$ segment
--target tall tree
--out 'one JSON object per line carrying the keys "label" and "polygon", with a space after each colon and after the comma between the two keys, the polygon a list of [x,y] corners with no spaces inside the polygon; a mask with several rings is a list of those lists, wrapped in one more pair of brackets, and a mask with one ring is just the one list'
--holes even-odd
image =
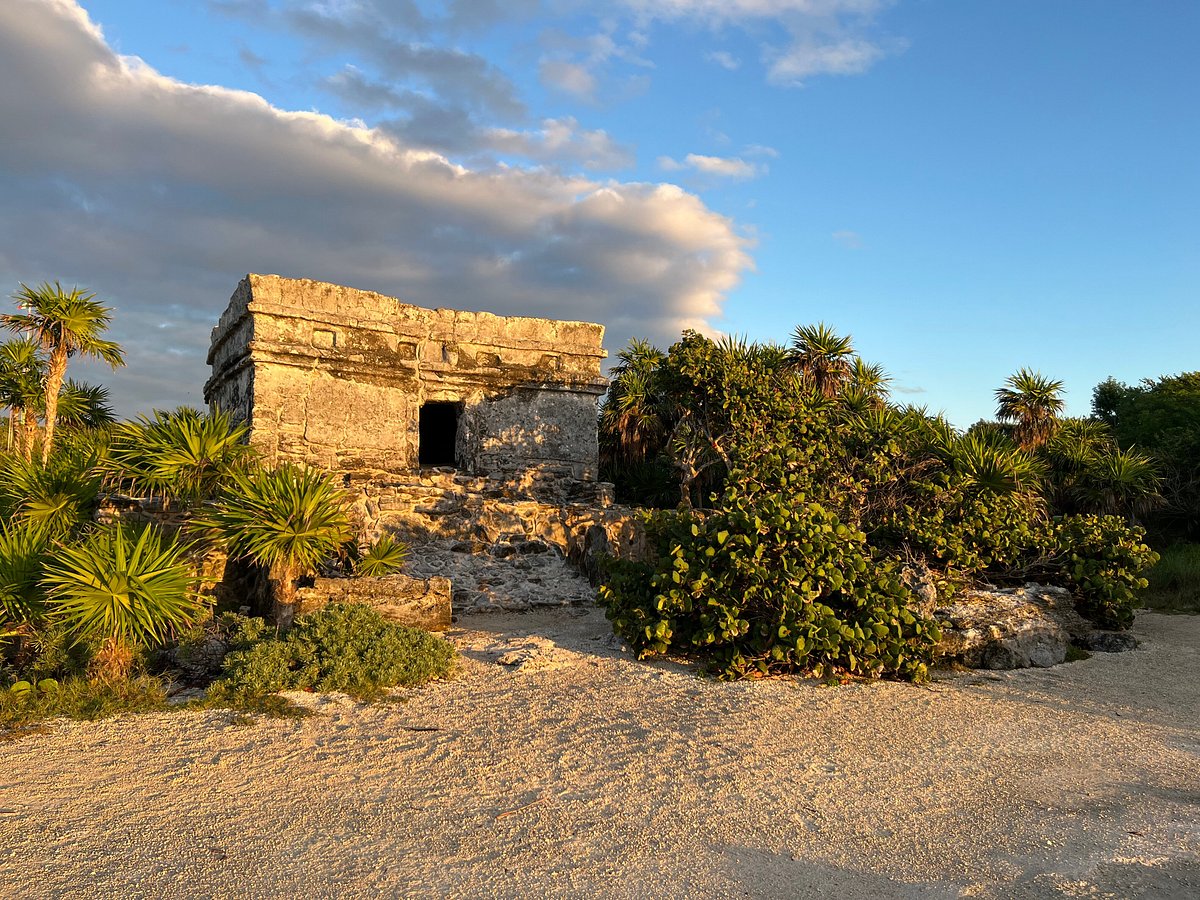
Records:
{"label": "tall tree", "polygon": [[45,401],[45,436],[42,451],[43,464],[48,460],[52,448],[59,396],[65,377],[69,358],[80,355],[97,358],[116,368],[124,364],[123,353],[119,345],[102,337],[111,320],[111,309],[96,301],[94,294],[75,287],[68,292],[57,282],[52,285],[47,282],[35,287],[22,284],[14,297],[22,312],[0,315],[0,325],[10,330],[27,333],[47,354],[47,365],[43,384]]}
{"label": "tall tree", "polygon": [[791,365],[800,370],[804,377],[816,392],[827,398],[835,397],[851,377],[854,354],[852,337],[839,335],[823,322],[812,325],[799,326],[793,331],[789,354]]}
{"label": "tall tree", "polygon": [[1062,395],[1063,382],[1051,380],[1034,371],[1023,368],[1007,379],[1004,386],[996,390],[997,418],[1014,426],[1013,437],[1022,449],[1032,449],[1043,445],[1055,431],[1059,417],[1066,405]]}
{"label": "tall tree", "polygon": [[7,449],[12,450],[14,432],[19,433],[21,455],[26,461],[30,461],[38,422],[38,412],[42,405],[42,386],[45,364],[38,354],[38,345],[27,338],[0,343],[0,404],[10,411],[7,441]]}

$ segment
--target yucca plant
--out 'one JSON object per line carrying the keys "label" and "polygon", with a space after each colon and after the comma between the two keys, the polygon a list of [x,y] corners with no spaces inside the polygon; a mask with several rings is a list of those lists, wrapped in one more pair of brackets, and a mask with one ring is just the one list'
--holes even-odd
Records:
{"label": "yucca plant", "polygon": [[187,557],[188,546],[163,536],[156,527],[115,524],[91,531],[81,543],[61,546],[46,564],[42,581],[50,614],[66,624],[73,634],[102,641],[93,661],[93,674],[110,680],[129,676],[134,650],[138,645],[151,646],[165,643],[171,636],[192,623],[203,607]]}
{"label": "yucca plant", "polygon": [[212,506],[196,517],[194,526],[220,543],[232,557],[245,558],[267,568],[272,583],[276,626],[286,629],[293,619],[298,578],[314,572],[354,535],[346,508],[346,497],[330,475],[287,463],[275,469],[257,469],[233,475]]}
{"label": "yucca plant", "polygon": [[1036,487],[1044,475],[1044,468],[1039,461],[1023,450],[1002,444],[986,436],[969,433],[961,438],[954,449],[952,463],[956,471],[967,479],[972,489],[1000,493],[1029,490]]}
{"label": "yucca plant", "polygon": [[155,411],[151,417],[143,416],[117,427],[113,434],[104,466],[105,480],[110,486],[141,495],[194,503],[211,497],[225,478],[245,467],[253,457],[253,450],[244,441],[248,429],[221,410],[205,413],[186,406],[171,412]]}
{"label": "yucca plant", "polygon": [[355,566],[355,573],[366,576],[382,576],[398,572],[403,566],[408,556],[409,550],[406,544],[397,541],[385,534],[380,537],[361,554]]}
{"label": "yucca plant", "polygon": [[26,523],[9,520],[0,525],[0,639],[29,633],[31,627],[41,620],[44,614],[44,599],[40,583],[45,553],[49,542],[45,529],[33,527]]}
{"label": "yucca plant", "polygon": [[97,501],[100,481],[95,469],[95,457],[85,452],[71,454],[57,454],[46,464],[10,456],[0,459],[0,516],[45,530],[52,538],[61,538],[91,520]]}

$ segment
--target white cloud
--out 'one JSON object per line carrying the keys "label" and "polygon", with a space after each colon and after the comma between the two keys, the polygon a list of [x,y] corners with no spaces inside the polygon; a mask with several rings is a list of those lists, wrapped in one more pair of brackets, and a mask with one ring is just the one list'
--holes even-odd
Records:
{"label": "white cloud", "polygon": [[[595,320],[610,326],[609,347],[615,349],[634,333],[667,343],[685,327],[705,328],[750,262],[747,238],[695,196],[671,185],[607,182],[537,170],[467,168],[385,132],[311,113],[284,111],[247,92],[180,83],[111,50],[82,10],[68,0],[8,0],[0,5],[0,84],[24,87],[0,92],[0,120],[15,124],[0,142],[0,282],[59,280],[86,285],[116,307],[113,336],[126,346],[131,367],[115,376],[93,372],[112,386],[124,411],[200,400],[208,333],[240,277],[250,270],[308,277],[382,291],[415,303]],[[543,122],[539,142],[604,141],[565,119]]]}
{"label": "white cloud", "polygon": [[689,170],[705,175],[733,179],[749,179],[764,173],[765,167],[736,157],[721,157],[697,154],[688,154],[682,161],[666,156],[658,157],[658,165],[665,171],[678,171]]}
{"label": "white cloud", "polygon": [[584,100],[592,100],[596,89],[596,78],[585,65],[564,60],[549,59],[542,61],[539,67],[539,78],[544,85]]}
{"label": "white cloud", "polygon": [[862,239],[860,234],[851,230],[839,230],[833,232],[831,236],[835,242],[848,249],[861,249],[863,245]]}
{"label": "white cloud", "polygon": [[496,152],[521,156],[528,159],[549,161],[566,160],[577,160],[587,168],[609,170],[630,167],[635,160],[632,149],[615,141],[603,130],[580,129],[576,118],[568,116],[560,119],[548,118],[541,123],[541,128],[535,130],[487,129],[485,136],[488,146]]}
{"label": "white cloud", "polygon": [[[765,22],[777,24],[788,37],[783,45],[773,42],[764,46],[768,81],[779,86],[801,86],[807,78],[818,75],[854,75],[863,73],[884,56],[904,49],[902,41],[880,41],[871,33],[875,18],[895,0],[621,0],[639,19],[646,21],[696,20],[715,29],[730,26],[748,27]],[[709,59],[727,68],[736,68],[736,60],[723,50],[708,54]]]}
{"label": "white cloud", "polygon": [[706,59],[729,71],[736,71],[740,66],[740,61],[727,51],[714,51],[706,55]]}
{"label": "white cloud", "polygon": [[768,54],[773,57],[768,70],[768,81],[783,86],[801,86],[807,78],[821,74],[844,75],[862,74],[886,54],[881,47],[868,41],[857,39],[846,39],[835,43],[821,44],[811,39],[795,43],[782,52]]}

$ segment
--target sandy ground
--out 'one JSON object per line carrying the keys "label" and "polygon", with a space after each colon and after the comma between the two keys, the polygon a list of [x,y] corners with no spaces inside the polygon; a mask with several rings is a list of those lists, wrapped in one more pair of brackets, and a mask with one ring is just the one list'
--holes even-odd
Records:
{"label": "sandy ground", "polygon": [[[1200,617],[1140,616],[1141,649],[1044,670],[950,676],[927,687],[888,683],[825,688],[804,679],[728,684],[704,680],[676,663],[643,664],[620,653],[596,610],[569,610],[474,617],[452,634],[467,658],[461,678],[408,693],[404,702],[364,707],[338,697],[309,697],[320,717],[239,724],[227,713],[179,713],[54,726],[50,732],[0,746],[0,894],[6,897],[362,897],[387,896],[504,897],[1200,897]],[[527,663],[503,667],[496,660],[506,652]],[[539,653],[530,635],[555,642]]]}

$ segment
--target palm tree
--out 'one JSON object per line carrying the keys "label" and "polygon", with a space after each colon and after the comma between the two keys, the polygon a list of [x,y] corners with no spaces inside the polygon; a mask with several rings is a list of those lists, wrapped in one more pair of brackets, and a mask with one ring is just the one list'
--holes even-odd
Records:
{"label": "palm tree", "polygon": [[876,397],[882,400],[888,396],[889,388],[892,378],[881,365],[866,363],[860,356],[855,356],[851,365],[849,376],[849,383],[867,395]]}
{"label": "palm tree", "polygon": [[272,582],[276,625],[282,629],[289,628],[294,617],[297,582],[301,576],[315,572],[320,564],[334,556],[353,535],[343,493],[331,476],[287,463],[274,470],[257,469],[246,473],[234,473],[213,506],[196,517],[194,526],[214,538],[233,557],[247,559],[267,568]]}
{"label": "palm tree", "polygon": [[105,387],[67,379],[60,390],[57,411],[58,422],[68,424],[79,428],[92,429],[102,428],[115,423],[115,416],[110,404],[110,392]]}
{"label": "palm tree", "polygon": [[1020,491],[1030,491],[1040,483],[1045,474],[1044,465],[1027,451],[1002,444],[978,434],[966,434],[956,442],[951,462],[955,470],[964,477],[969,489],[1001,494]]}
{"label": "palm tree", "polygon": [[813,325],[797,326],[793,332],[789,354],[792,367],[798,368],[817,393],[827,398],[835,397],[843,385],[850,380],[852,370],[851,359],[854,355],[851,335],[840,336],[824,323]]}
{"label": "palm tree", "polygon": [[7,446],[12,449],[14,432],[19,428],[21,454],[26,461],[30,460],[38,423],[38,411],[42,405],[42,386],[45,364],[38,354],[38,346],[27,337],[0,344],[0,405],[10,410]]}
{"label": "palm tree", "polygon": [[143,496],[156,497],[193,504],[210,498],[225,478],[245,467],[254,457],[254,450],[244,441],[248,428],[243,424],[235,423],[230,415],[219,410],[207,414],[186,406],[171,412],[155,411],[152,417],[139,416],[136,421],[123,423],[114,430],[103,465],[108,486]]}
{"label": "palm tree", "polygon": [[668,433],[666,405],[664,396],[658,385],[660,368],[667,358],[665,353],[645,340],[634,337],[627,347],[618,353],[618,364],[612,368],[610,387],[600,414],[600,427],[604,454],[610,464],[629,464],[643,461],[662,447]]}
{"label": "palm tree", "polygon": [[42,451],[43,463],[49,459],[56,424],[58,400],[70,357],[80,355],[97,358],[116,368],[124,364],[123,352],[117,343],[101,338],[110,321],[111,309],[97,302],[94,294],[75,287],[66,293],[57,281],[52,285],[47,282],[32,288],[22,283],[14,298],[22,312],[0,315],[0,325],[10,330],[27,333],[47,355],[47,366],[43,383],[45,402],[45,436]]}
{"label": "palm tree", "polygon": [[1099,514],[1118,515],[1134,520],[1144,515],[1162,500],[1159,490],[1161,482],[1153,459],[1131,448],[1127,450],[1112,449],[1097,454],[1083,470],[1074,486],[1075,496],[1086,510]]}
{"label": "palm tree", "polygon": [[1066,404],[1062,396],[1063,382],[1051,380],[1032,370],[1023,368],[1006,380],[1005,386],[996,390],[997,408],[997,419],[1014,424],[1014,440],[1024,449],[1032,449],[1041,446],[1056,430],[1058,419]]}
{"label": "palm tree", "polygon": [[93,661],[93,673],[102,678],[126,678],[134,659],[134,646],[162,644],[177,630],[192,623],[202,607],[185,545],[163,537],[156,528],[114,524],[92,531],[80,544],[58,547],[46,564],[43,580],[50,610],[76,634],[103,641]]}

